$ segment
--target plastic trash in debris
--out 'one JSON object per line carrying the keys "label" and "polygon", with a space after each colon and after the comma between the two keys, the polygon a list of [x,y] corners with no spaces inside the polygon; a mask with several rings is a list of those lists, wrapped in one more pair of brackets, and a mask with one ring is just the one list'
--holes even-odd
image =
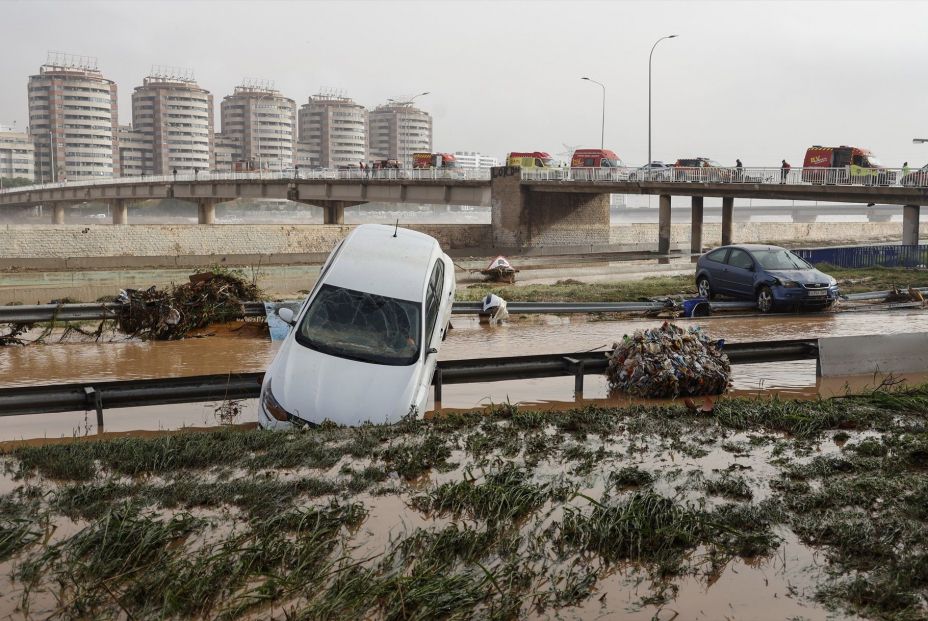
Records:
{"label": "plastic trash in debris", "polygon": [[730,362],[722,350],[725,342],[711,340],[699,327],[683,328],[666,322],[659,328],[636,331],[631,337],[626,335],[620,343],[614,344],[606,374],[611,391],[653,398],[671,398],[681,396],[701,396],[722,394],[728,388],[730,379]]}
{"label": "plastic trash in debris", "polygon": [[502,256],[496,256],[485,269],[479,272],[493,280],[500,282],[505,282],[514,283],[517,270],[510,264],[506,257]]}
{"label": "plastic trash in debris", "polygon": [[479,314],[481,322],[493,322],[497,323],[506,319],[509,315],[506,301],[502,298],[494,294],[489,294],[482,300],[482,310]]}

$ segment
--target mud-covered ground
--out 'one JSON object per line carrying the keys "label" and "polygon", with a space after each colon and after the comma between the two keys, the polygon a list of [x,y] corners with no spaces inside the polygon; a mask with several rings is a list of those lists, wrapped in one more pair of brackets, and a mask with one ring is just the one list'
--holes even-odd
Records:
{"label": "mud-covered ground", "polygon": [[711,416],[676,408],[582,409],[552,413],[505,408],[383,425],[276,433],[239,429],[3,446],[0,482],[0,614],[18,618],[458,618],[750,618],[821,619],[829,618],[924,619],[928,614],[928,387],[819,401],[723,400]]}
{"label": "mud-covered ground", "polygon": [[[460,288],[455,296],[459,300],[478,300],[492,292],[509,301],[572,302],[607,302],[634,301],[645,298],[685,295],[690,296],[697,294],[694,274],[646,276],[637,280],[593,281],[583,276],[582,272],[569,278],[564,278],[552,284],[522,284],[508,285],[496,283],[479,283]],[[817,268],[837,279],[841,294],[888,290],[895,286],[904,289],[910,287],[928,287],[928,270],[922,269],[888,268],[838,268],[821,263]]]}

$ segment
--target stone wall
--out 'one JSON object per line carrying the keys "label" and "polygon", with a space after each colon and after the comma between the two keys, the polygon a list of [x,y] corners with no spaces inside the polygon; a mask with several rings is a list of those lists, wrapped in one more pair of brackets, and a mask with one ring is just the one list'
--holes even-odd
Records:
{"label": "stone wall", "polygon": [[[733,227],[733,243],[788,243],[793,246],[805,244],[832,243],[864,241],[896,241],[901,239],[902,227],[900,223],[856,222],[825,222],[803,223],[767,222],[734,222]],[[610,243],[614,245],[639,245],[643,248],[655,250],[657,246],[658,223],[638,223],[634,224],[615,225],[611,227]],[[703,228],[703,248],[721,245],[721,223],[704,223]],[[690,224],[672,224],[671,243],[688,246],[690,238]]]}
{"label": "stone wall", "polygon": [[[201,257],[241,255],[310,255],[327,252],[354,227],[325,225],[221,225],[0,225],[0,259],[68,259],[78,257]],[[416,225],[408,227],[434,236],[446,250],[452,249],[491,246],[491,227],[487,224],[468,225]]]}

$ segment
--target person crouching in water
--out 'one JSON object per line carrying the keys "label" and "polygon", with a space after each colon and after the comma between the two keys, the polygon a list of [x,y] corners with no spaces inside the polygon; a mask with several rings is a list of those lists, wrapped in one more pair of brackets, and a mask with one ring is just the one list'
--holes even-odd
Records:
{"label": "person crouching in water", "polygon": [[478,315],[481,324],[492,324],[501,322],[509,317],[506,300],[494,294],[489,294],[482,300],[482,309]]}

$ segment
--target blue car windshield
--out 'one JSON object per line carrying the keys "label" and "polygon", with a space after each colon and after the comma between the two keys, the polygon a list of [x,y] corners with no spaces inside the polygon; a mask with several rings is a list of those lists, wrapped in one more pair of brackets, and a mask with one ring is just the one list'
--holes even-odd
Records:
{"label": "blue car windshield", "polygon": [[801,270],[812,269],[812,266],[799,257],[785,249],[774,250],[773,248],[768,250],[755,250],[751,252],[754,257],[763,268],[769,270]]}
{"label": "blue car windshield", "polygon": [[310,305],[296,333],[296,341],[309,348],[334,356],[376,364],[400,366],[413,364],[419,358],[421,304],[414,302],[367,293],[326,284],[322,286]]}

